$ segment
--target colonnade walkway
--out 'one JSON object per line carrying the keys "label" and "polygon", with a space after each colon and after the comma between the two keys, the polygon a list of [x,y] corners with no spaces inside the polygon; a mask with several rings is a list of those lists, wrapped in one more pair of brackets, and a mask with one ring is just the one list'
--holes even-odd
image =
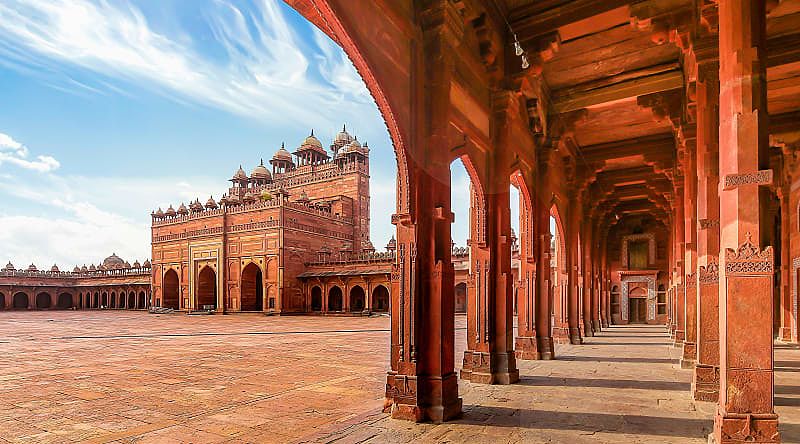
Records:
{"label": "colonnade walkway", "polygon": [[[459,420],[439,425],[393,420],[382,412],[389,341],[388,317],[266,317],[258,315],[206,316],[160,315],[123,311],[92,311],[88,312],[0,312],[0,364],[0,443],[112,442],[117,443],[398,443],[402,442],[593,443],[613,442],[704,443],[711,428],[715,404],[692,402],[689,391],[691,372],[678,366],[679,349],[672,346],[663,326],[613,326],[580,346],[558,345],[556,361],[519,361],[521,383],[496,387],[460,381],[465,414]],[[800,443],[800,351],[796,346],[776,345],[776,402],[784,443]],[[456,316],[456,362],[460,364],[465,344],[465,316]]]}
{"label": "colonnade walkway", "polygon": [[[692,371],[680,367],[681,348],[674,347],[664,326],[629,325],[610,327],[594,337],[585,338],[583,345],[556,345],[557,361],[518,361],[521,382],[513,385],[483,385],[460,381],[460,392],[464,405],[463,419],[441,424],[412,424],[371,414],[344,429],[348,436],[338,442],[434,442],[531,443],[652,443],[707,443],[712,428],[716,403],[694,401],[690,395]],[[800,349],[795,345],[776,344],[775,355],[776,412],[780,415],[782,439],[786,443],[800,443]],[[462,331],[457,332],[457,368],[466,343]],[[318,436],[319,441],[333,440],[343,429],[336,428]],[[464,326],[462,319],[457,321],[457,326]]]}

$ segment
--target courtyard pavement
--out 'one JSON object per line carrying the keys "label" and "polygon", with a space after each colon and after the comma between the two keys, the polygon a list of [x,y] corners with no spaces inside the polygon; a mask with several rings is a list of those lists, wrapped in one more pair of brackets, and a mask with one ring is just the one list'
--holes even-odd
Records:
{"label": "courtyard pavement", "polygon": [[[610,442],[705,443],[712,426],[714,403],[694,403],[689,396],[691,372],[678,367],[679,350],[671,346],[663,328],[643,326],[614,327],[578,346],[557,346],[558,361],[519,361],[521,383],[510,386],[487,386],[459,383],[465,411],[462,419],[441,425],[408,423],[389,419],[381,410],[389,343],[388,318],[302,317],[152,315],[141,312],[54,312],[0,312],[0,442],[51,443],[86,442],[145,443],[259,443],[314,442],[359,443],[441,442],[600,443]],[[776,411],[781,415],[782,441],[800,443],[800,349],[780,344],[776,349]],[[456,318],[457,367],[463,352],[465,317]]]}

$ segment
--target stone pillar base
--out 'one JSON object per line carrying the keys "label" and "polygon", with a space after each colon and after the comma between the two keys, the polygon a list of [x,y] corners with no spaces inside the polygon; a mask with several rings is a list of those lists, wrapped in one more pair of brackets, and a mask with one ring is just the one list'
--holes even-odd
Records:
{"label": "stone pillar base", "polygon": [[[387,375],[386,393],[383,412],[391,413],[392,418],[417,422],[428,421],[439,423],[460,417],[462,413],[462,399],[458,397],[457,379],[455,372],[442,378],[430,377],[425,378],[409,375],[402,375],[391,371]],[[422,387],[422,395],[418,389]]]}
{"label": "stone pillar base", "polygon": [[606,319],[601,319],[600,322],[601,329],[608,328],[610,324],[609,323]]}
{"label": "stone pillar base", "polygon": [[537,337],[537,351],[538,351],[536,359],[541,360],[551,360],[555,359],[554,346],[553,337]]}
{"label": "stone pillar base", "polygon": [[585,322],[584,329],[584,336],[591,337],[595,335],[590,322]]}
{"label": "stone pillar base", "polygon": [[699,401],[718,402],[719,398],[719,382],[720,372],[718,366],[696,363],[693,375],[692,390],[694,399]]}
{"label": "stone pillar base", "polygon": [[557,326],[553,327],[552,334],[552,339],[555,343],[564,344],[570,343],[570,334],[568,326]]}
{"label": "stone pillar base", "polygon": [[791,329],[786,327],[781,327],[779,331],[779,335],[778,339],[783,342],[792,342],[792,340]]}
{"label": "stone pillar base", "polygon": [[580,345],[583,343],[581,335],[578,329],[576,328],[570,328],[570,337],[569,337],[571,345]]}
{"label": "stone pillar base", "polygon": [[709,435],[709,443],[720,444],[740,444],[745,442],[758,443],[780,443],[780,435],[778,429],[778,416],[774,414],[734,414],[730,413],[724,414],[718,410],[715,417],[714,432]]}
{"label": "stone pillar base", "polygon": [[515,383],[519,381],[519,372],[516,366],[514,353],[500,353],[478,352],[466,350],[464,354],[463,365],[461,372],[461,378],[479,384],[497,384],[502,385]]}
{"label": "stone pillar base", "polygon": [[682,347],[684,340],[685,336],[684,335],[684,331],[675,329],[675,333],[673,339],[673,346],[676,347]]}
{"label": "stone pillar base", "polygon": [[696,344],[689,342],[684,342],[683,347],[683,353],[682,357],[680,361],[681,365],[681,368],[687,369],[691,369],[695,367],[696,353]]}
{"label": "stone pillar base", "polygon": [[599,332],[601,329],[601,324],[599,319],[593,319],[592,322],[592,328],[595,332]]}
{"label": "stone pillar base", "polygon": [[539,355],[538,352],[536,337],[526,336],[518,336],[515,340],[515,353],[516,359],[525,360],[537,360]]}

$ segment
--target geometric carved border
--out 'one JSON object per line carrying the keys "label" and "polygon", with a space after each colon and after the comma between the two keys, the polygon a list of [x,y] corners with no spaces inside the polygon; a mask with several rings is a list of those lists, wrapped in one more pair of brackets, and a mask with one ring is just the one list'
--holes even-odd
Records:
{"label": "geometric carved border", "polygon": [[648,285],[648,294],[647,298],[648,312],[648,320],[655,320],[655,307],[656,291],[655,287],[656,281],[654,277],[650,276],[623,276],[621,279],[622,292],[621,303],[621,316],[623,320],[628,320],[628,307],[629,303],[628,288],[628,283],[637,282],[646,282]]}
{"label": "geometric carved border", "polygon": [[655,237],[653,233],[645,233],[643,234],[639,234],[627,235],[622,237],[622,252],[621,256],[622,268],[628,268],[628,241],[648,240],[648,265],[651,265],[655,263],[655,252],[656,248],[655,243]]}

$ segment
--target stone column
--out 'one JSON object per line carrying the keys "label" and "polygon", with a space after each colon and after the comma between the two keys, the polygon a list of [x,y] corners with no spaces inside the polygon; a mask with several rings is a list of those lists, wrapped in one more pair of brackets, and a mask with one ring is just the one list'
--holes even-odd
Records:
{"label": "stone column", "polygon": [[697,126],[698,216],[697,319],[697,357],[692,384],[694,400],[717,401],[719,396],[719,265],[719,171],[719,65],[717,55],[718,42],[716,38],[709,38],[695,43],[694,51],[698,60],[697,79]]}
{"label": "stone column", "polygon": [[[450,92],[454,62],[452,44],[462,40],[464,23],[453,3],[440,2],[421,12],[424,43],[411,64],[420,73],[413,88],[412,103],[417,104],[411,115],[416,115],[415,128],[410,134],[408,152],[398,174],[398,213],[391,218],[397,229],[397,256],[393,267],[391,317],[391,369],[387,375],[384,410],[391,412],[393,418],[421,421],[443,422],[461,415],[462,400],[458,397],[458,382],[454,367],[455,305],[454,291],[455,279],[452,261],[451,230],[453,215],[451,210],[450,155],[448,134],[451,113]],[[406,206],[403,195],[409,198]]]}
{"label": "stone column", "polygon": [[531,180],[530,175],[526,175],[527,180],[518,181],[520,192],[520,231],[519,235],[520,255],[520,269],[519,269],[521,285],[518,291],[518,297],[517,318],[518,330],[515,342],[515,353],[517,359],[529,360],[538,359],[536,350],[535,299],[536,290],[535,285],[536,274],[534,245],[535,229],[534,225],[535,219],[531,200],[525,196],[532,196],[532,191],[525,186]]}
{"label": "stone column", "polygon": [[490,253],[487,247],[487,206],[484,194],[480,185],[473,184],[471,178],[470,187],[470,236],[468,243],[470,250],[470,272],[467,287],[466,301],[467,305],[467,344],[462,363],[461,378],[472,381],[472,371],[477,369],[475,382],[481,381],[485,383],[491,373],[489,369],[489,348],[488,319],[486,315],[488,304]]}
{"label": "stone column", "polygon": [[[780,317],[780,321],[779,339],[784,342],[792,342],[792,313],[791,272],[792,262],[790,250],[790,243],[791,211],[790,203],[791,185],[791,177],[789,171],[784,171],[782,177],[781,184],[777,191],[777,195],[780,202],[781,220],[780,240],[781,244],[780,252],[781,256]],[[784,167],[784,170],[789,169]]]}
{"label": "stone column", "polygon": [[720,395],[712,439],[717,443],[752,442],[779,442],[778,419],[773,407],[773,249],[768,246],[762,249],[762,242],[769,237],[768,229],[762,230],[759,217],[766,202],[764,191],[758,187],[772,182],[772,171],[766,170],[768,149],[766,83],[766,19],[765,0],[727,0],[719,3],[720,111],[720,136],[719,171],[722,182],[720,201],[720,243],[725,252],[720,259],[719,300],[720,326]]}
{"label": "stone column", "polygon": [[539,152],[540,157],[538,176],[539,186],[537,187],[538,197],[535,208],[536,250],[535,302],[536,314],[536,359],[549,360],[555,358],[553,339],[551,335],[552,327],[552,309],[550,301],[551,286],[550,255],[550,243],[551,239],[550,226],[550,214],[549,207],[550,191],[547,185],[546,173],[547,169],[547,161],[552,147],[542,147]]}
{"label": "stone column", "polygon": [[[685,338],[685,288],[683,283],[684,275],[684,269],[683,265],[684,255],[684,219],[683,198],[684,188],[681,184],[674,187],[674,195],[676,199],[676,214],[674,219],[675,231],[675,265],[673,291],[676,302],[675,311],[676,325],[674,339],[674,346],[681,348]],[[676,177],[674,180],[682,182],[683,178]]]}
{"label": "stone column", "polygon": [[685,246],[684,261],[684,277],[685,311],[684,315],[685,325],[683,352],[680,362],[682,368],[689,369],[694,367],[696,355],[697,319],[697,285],[696,281],[697,253],[697,215],[696,211],[697,193],[697,184],[696,143],[694,126],[686,126],[681,128],[682,137],[685,151],[685,160],[684,217]]}
{"label": "stone column", "polygon": [[[596,284],[597,281],[595,268],[592,235],[592,231],[591,226],[585,226],[584,230],[583,245],[582,251],[584,258],[584,279],[583,284],[584,288],[582,314],[584,336],[593,336],[594,334],[591,325],[591,315],[592,299],[595,291],[597,291]],[[601,304],[601,312],[605,311]],[[601,316],[601,324],[605,317]]]}
{"label": "stone column", "polygon": [[572,204],[569,209],[567,225],[565,229],[566,235],[565,243],[566,247],[568,280],[567,283],[567,305],[566,309],[567,313],[569,340],[571,344],[582,344],[582,339],[579,330],[579,293],[578,289],[579,285],[578,276],[579,250],[578,246],[579,238],[579,225],[581,218],[581,213],[580,209],[582,206],[575,195],[573,193],[571,200]]}

